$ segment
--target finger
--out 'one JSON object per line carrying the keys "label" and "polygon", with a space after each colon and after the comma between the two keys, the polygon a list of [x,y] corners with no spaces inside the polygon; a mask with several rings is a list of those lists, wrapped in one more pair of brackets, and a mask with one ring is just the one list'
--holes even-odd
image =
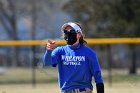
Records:
{"label": "finger", "polygon": [[53,47],[47,47],[48,50],[53,50],[55,48]]}
{"label": "finger", "polygon": [[47,44],[47,47],[55,47],[55,45],[53,44]]}
{"label": "finger", "polygon": [[49,40],[47,41],[51,44],[55,44],[55,41]]}
{"label": "finger", "polygon": [[50,46],[48,43],[47,47],[53,47],[54,49],[55,45],[50,44]]}
{"label": "finger", "polygon": [[50,46],[51,44],[52,43],[47,43],[47,46]]}
{"label": "finger", "polygon": [[51,40],[51,44],[55,44],[55,43],[54,39],[52,42]]}

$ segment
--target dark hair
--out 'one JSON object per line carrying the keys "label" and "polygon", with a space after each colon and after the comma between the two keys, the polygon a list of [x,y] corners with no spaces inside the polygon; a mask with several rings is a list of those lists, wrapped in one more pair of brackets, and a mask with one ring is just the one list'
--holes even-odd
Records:
{"label": "dark hair", "polygon": [[[82,34],[79,40],[79,43],[83,45],[86,45],[87,43],[87,41],[85,41],[83,36]],[[81,24],[80,24],[76,22],[75,23],[82,29]]]}
{"label": "dark hair", "polygon": [[79,40],[79,43],[83,45],[86,45],[87,43],[88,42],[84,40],[83,36],[81,36]]}

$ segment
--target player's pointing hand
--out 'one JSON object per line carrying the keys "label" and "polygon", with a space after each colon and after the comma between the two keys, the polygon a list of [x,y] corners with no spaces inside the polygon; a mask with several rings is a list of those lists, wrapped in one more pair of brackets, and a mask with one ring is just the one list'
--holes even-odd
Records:
{"label": "player's pointing hand", "polygon": [[47,50],[53,50],[55,47],[55,41],[49,40],[48,41],[47,46]]}

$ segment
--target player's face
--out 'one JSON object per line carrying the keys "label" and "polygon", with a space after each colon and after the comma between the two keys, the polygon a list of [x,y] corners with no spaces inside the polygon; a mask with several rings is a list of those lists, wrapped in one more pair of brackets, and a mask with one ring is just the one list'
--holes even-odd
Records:
{"label": "player's face", "polygon": [[80,33],[76,32],[71,26],[67,26],[64,30],[64,39],[66,40],[67,44],[72,45],[78,41],[79,41],[80,35]]}
{"label": "player's face", "polygon": [[[65,29],[65,30],[74,32],[76,31],[72,31],[73,28],[71,26],[67,26]],[[81,35],[81,33],[80,32],[76,32],[76,35],[77,39],[80,39]]]}

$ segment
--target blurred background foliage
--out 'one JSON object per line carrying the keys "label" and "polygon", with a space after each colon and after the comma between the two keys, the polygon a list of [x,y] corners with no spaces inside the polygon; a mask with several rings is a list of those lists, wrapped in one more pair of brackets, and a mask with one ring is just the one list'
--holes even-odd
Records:
{"label": "blurred background foliage", "polygon": [[64,5],[63,9],[74,18],[74,20],[79,22],[83,24],[84,26],[84,30],[86,34],[87,37],[126,37],[139,37],[140,35],[140,25],[139,27],[140,21],[140,17],[139,19],[140,13],[140,9],[139,4],[140,6],[140,1],[138,0],[71,0],[66,4]]}

